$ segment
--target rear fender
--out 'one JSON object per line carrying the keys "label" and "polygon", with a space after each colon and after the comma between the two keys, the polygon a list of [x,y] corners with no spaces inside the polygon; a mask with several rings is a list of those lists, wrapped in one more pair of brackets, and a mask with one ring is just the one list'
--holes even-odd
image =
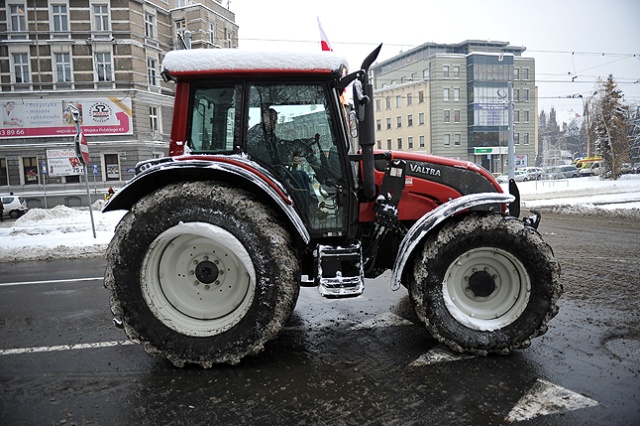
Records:
{"label": "rear fender", "polygon": [[401,243],[393,266],[391,282],[391,287],[394,291],[400,288],[404,270],[415,249],[433,229],[446,220],[456,214],[468,209],[484,205],[499,204],[505,204],[513,202],[515,199],[514,195],[501,193],[478,193],[459,197],[441,205],[423,216],[410,228]]}
{"label": "rear fender", "polygon": [[227,158],[216,161],[190,160],[175,160],[169,158],[144,164],[140,172],[123,187],[115,193],[104,207],[103,212],[118,210],[128,210],[140,199],[158,189],[172,183],[184,181],[196,181],[213,180],[233,182],[247,189],[260,192],[263,196],[271,200],[273,205],[284,214],[305,245],[309,243],[311,238],[303,221],[294,208],[292,200],[283,186],[265,169],[256,164],[245,159],[237,159]]}

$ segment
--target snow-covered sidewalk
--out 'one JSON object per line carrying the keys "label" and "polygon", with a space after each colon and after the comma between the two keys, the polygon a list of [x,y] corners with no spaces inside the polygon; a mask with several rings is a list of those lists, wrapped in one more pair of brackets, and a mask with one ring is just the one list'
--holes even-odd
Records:
{"label": "snow-covered sidewalk", "polygon": [[[69,258],[98,257],[103,255],[117,224],[125,213],[124,211],[101,213],[101,202],[97,201],[93,213],[97,238],[93,237],[90,214],[88,208],[71,208],[60,205],[50,209],[32,209],[20,219],[0,222],[0,270],[9,266],[7,262]],[[619,214],[640,219],[640,175],[627,175],[616,181],[606,181],[595,177],[571,179],[556,181],[523,182],[518,184],[521,193],[523,213],[530,209],[538,209],[563,213]]]}

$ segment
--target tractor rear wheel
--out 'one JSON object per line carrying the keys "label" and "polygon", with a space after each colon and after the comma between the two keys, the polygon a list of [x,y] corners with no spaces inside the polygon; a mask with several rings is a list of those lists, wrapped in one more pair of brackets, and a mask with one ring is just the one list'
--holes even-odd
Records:
{"label": "tractor rear wheel", "polygon": [[532,338],[544,334],[548,323],[558,312],[557,301],[563,291],[559,280],[560,268],[550,248],[535,229],[526,226],[521,221],[496,214],[479,214],[473,213],[449,223],[427,240],[414,265],[414,276],[409,286],[411,300],[418,317],[434,337],[455,351],[485,355],[489,353],[507,354],[512,350],[529,346]]}
{"label": "tractor rear wheel", "polygon": [[237,364],[244,356],[261,352],[265,343],[275,337],[291,315],[299,293],[299,264],[289,234],[277,221],[274,213],[247,192],[232,186],[216,182],[192,182],[169,185],[141,199],[123,218],[108,249],[105,285],[111,292],[111,307],[114,314],[121,317],[126,332],[132,340],[141,342],[148,354],[165,356],[177,367],[191,362],[207,368],[216,363]]}

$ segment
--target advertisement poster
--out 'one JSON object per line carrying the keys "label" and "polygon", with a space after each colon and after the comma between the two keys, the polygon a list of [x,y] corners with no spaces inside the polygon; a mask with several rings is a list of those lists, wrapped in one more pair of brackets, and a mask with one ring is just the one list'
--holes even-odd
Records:
{"label": "advertisement poster", "polygon": [[76,132],[69,105],[73,104],[80,109],[80,117],[82,129],[86,136],[132,134],[132,114],[130,98],[122,99],[114,97],[98,98],[48,99],[31,100],[18,98],[12,99],[2,99],[0,102],[2,121],[0,132],[1,139],[39,137],[73,136]]}
{"label": "advertisement poster", "polygon": [[83,167],[77,157],[74,149],[59,149],[55,150],[46,150],[48,175],[53,177],[58,176],[62,176],[81,175],[83,172]]}

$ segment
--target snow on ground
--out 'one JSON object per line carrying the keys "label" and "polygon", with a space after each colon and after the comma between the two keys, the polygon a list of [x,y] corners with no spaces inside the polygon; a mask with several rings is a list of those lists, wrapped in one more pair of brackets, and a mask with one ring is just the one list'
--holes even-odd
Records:
{"label": "snow on ground", "polygon": [[[91,218],[88,208],[74,208],[59,206],[49,209],[32,209],[20,219],[0,221],[0,271],[6,266],[1,263],[18,261],[97,257],[102,256],[114,233],[115,228],[125,212],[121,211],[101,213],[102,201],[98,201],[94,204],[93,215],[97,237],[93,237]],[[597,177],[587,177],[554,181],[523,182],[518,184],[522,200],[522,214],[526,215],[529,209],[571,214],[623,215],[634,219],[629,226],[639,226],[637,220],[640,216],[640,175],[627,175],[616,181],[601,180]]]}

